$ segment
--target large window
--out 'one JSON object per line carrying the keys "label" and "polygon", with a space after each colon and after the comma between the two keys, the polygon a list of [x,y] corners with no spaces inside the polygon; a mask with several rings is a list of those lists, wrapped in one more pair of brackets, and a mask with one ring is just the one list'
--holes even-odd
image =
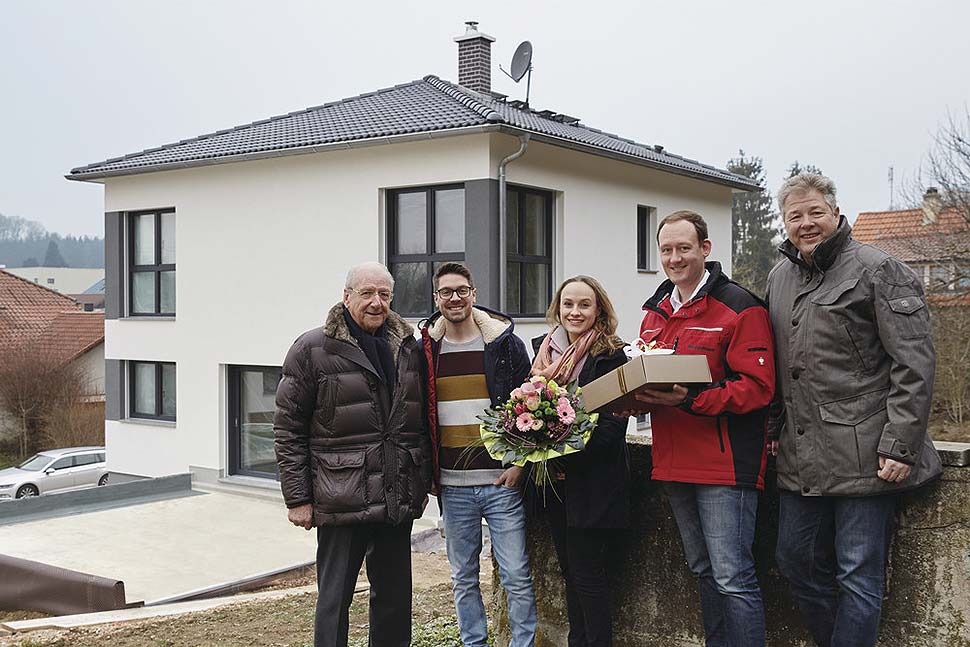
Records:
{"label": "large window", "polygon": [[420,316],[430,313],[433,307],[432,290],[432,276],[437,266],[446,261],[463,261],[465,248],[465,194],[463,186],[457,185],[390,191],[388,195],[388,256],[389,268],[395,280],[393,307],[399,314],[407,316]]}
{"label": "large window", "polygon": [[550,301],[552,289],[552,247],[553,243],[552,220],[552,195],[548,192],[515,187],[509,187],[507,195],[507,232],[506,241],[507,263],[506,286],[506,310],[510,315],[525,316],[544,316]]}
{"label": "large window", "polygon": [[147,212],[129,213],[128,227],[129,315],[155,315],[172,316],[176,313],[175,214],[172,209]]}
{"label": "large window", "polygon": [[637,269],[641,271],[656,271],[654,244],[656,229],[656,208],[638,205],[637,210]]}
{"label": "large window", "polygon": [[229,370],[229,470],[231,474],[277,478],[278,472],[274,448],[273,418],[275,410],[275,395],[281,376],[281,369],[277,367],[231,366]]}
{"label": "large window", "polygon": [[176,365],[172,363],[129,361],[129,402],[128,413],[130,418],[142,418],[172,421],[176,420]]}

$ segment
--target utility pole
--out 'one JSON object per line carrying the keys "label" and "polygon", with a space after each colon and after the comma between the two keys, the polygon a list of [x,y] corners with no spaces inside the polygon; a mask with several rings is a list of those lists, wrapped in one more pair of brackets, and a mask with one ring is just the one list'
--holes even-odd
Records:
{"label": "utility pole", "polygon": [[891,164],[888,169],[888,178],[890,194],[889,210],[894,210],[894,168]]}

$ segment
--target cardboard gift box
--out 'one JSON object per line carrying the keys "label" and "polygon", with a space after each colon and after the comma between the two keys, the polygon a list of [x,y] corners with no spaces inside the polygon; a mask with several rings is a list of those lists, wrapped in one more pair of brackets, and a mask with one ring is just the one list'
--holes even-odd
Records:
{"label": "cardboard gift box", "polygon": [[588,412],[598,411],[611,412],[642,408],[643,404],[636,400],[633,394],[646,385],[659,390],[671,390],[674,384],[707,384],[711,382],[710,370],[706,356],[689,354],[651,354],[647,353],[633,358],[626,364],[582,387],[582,398]]}

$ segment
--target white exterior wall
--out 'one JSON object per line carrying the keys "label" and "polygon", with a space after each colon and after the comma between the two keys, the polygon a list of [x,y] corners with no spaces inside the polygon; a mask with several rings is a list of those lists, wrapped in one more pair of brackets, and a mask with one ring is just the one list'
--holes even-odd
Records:
{"label": "white exterior wall", "polygon": [[292,341],[304,331],[321,324],[330,307],[340,300],[347,269],[354,264],[383,258],[383,188],[459,182],[488,176],[488,135],[441,139],[108,179],[105,183],[105,211],[124,211],[164,207],[176,207],[176,316],[173,320],[141,319],[105,320],[106,359],[172,361],[177,365],[177,422],[107,421],[105,430],[110,470],[152,476],[186,472],[190,466],[226,469],[226,365],[280,365]]}
{"label": "white exterior wall", "polygon": [[90,396],[103,396],[105,393],[105,364],[104,345],[102,342],[74,360],[84,373],[87,379],[86,394]]}
{"label": "white exterior wall", "polygon": [[[384,189],[459,182],[496,176],[498,162],[518,146],[514,137],[481,134],[108,179],[105,183],[105,211],[124,211],[176,207],[177,316],[173,319],[106,319],[106,359],[176,362],[177,368],[177,422],[106,421],[106,438],[110,470],[150,476],[186,472],[193,466],[225,471],[227,464],[226,365],[280,365],[292,341],[303,331],[321,324],[329,308],[339,300],[346,270],[355,263],[384,258]],[[730,189],[617,161],[532,142],[525,156],[508,166],[509,181],[555,192],[554,285],[571,274],[585,273],[598,277],[609,291],[621,320],[620,334],[628,340],[637,334],[642,304],[663,279],[663,273],[639,273],[636,266],[636,205],[656,207],[659,217],[678,209],[694,209],[708,218],[714,243],[712,257],[730,270]],[[524,321],[516,329],[526,340],[547,330],[545,323]]]}
{"label": "white exterior wall", "polygon": [[[525,155],[507,166],[507,182],[551,190],[556,193],[554,208],[554,291],[565,278],[579,274],[591,275],[601,281],[615,306],[620,322],[619,335],[629,341],[637,336],[642,315],[642,305],[665,279],[657,255],[655,231],[651,232],[651,256],[657,271],[648,274],[637,270],[637,205],[657,208],[657,221],[673,211],[687,209],[700,213],[708,223],[712,249],[710,260],[720,261],[726,273],[731,273],[731,189],[725,187],[632,164],[530,141]],[[492,149],[493,169],[506,156],[518,149],[518,138],[495,134]],[[516,331],[527,340],[548,330],[544,322],[525,322],[516,326]]]}

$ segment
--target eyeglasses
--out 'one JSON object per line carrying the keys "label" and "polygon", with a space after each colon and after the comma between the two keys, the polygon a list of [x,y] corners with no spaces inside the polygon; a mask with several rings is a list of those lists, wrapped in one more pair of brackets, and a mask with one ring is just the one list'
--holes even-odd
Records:
{"label": "eyeglasses", "polygon": [[386,290],[381,290],[350,288],[348,288],[365,301],[369,301],[373,299],[376,294],[382,302],[389,303],[393,297],[393,292]]}
{"label": "eyeglasses", "polygon": [[456,289],[448,288],[441,288],[435,291],[439,298],[443,300],[451,299],[454,294],[456,294],[462,299],[467,298],[472,292],[473,288],[469,286],[462,286]]}

